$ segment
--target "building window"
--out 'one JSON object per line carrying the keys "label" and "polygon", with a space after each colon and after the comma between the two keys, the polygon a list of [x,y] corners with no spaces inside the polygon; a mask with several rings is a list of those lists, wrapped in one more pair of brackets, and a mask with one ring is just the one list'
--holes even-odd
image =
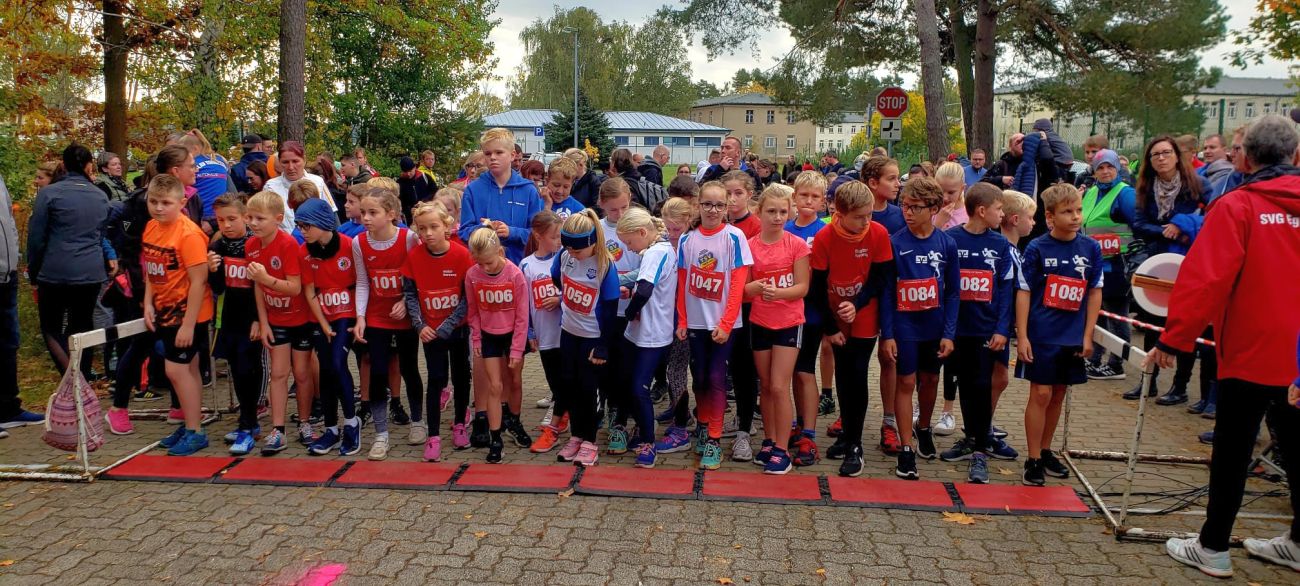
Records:
{"label": "building window", "polygon": [[785,149],[794,149],[796,146],[796,142],[795,135],[787,135],[786,140]]}
{"label": "building window", "polygon": [[754,121],[754,110],[750,109],[747,109],[745,115],[745,124],[752,124]]}
{"label": "building window", "polygon": [[721,137],[695,136],[693,142],[693,146],[698,147],[719,147],[721,144]]}
{"label": "building window", "polygon": [[744,148],[748,149],[752,147],[753,143],[753,139],[752,135],[745,135],[743,140],[743,144]]}
{"label": "building window", "polygon": [[1263,103],[1263,114],[1267,116],[1272,113],[1272,104],[1267,102]]}
{"label": "building window", "polygon": [[840,125],[836,127],[836,134],[841,134],[843,133],[843,129],[842,125]]}
{"label": "building window", "polygon": [[659,136],[647,136],[643,138],[643,146],[659,146]]}
{"label": "building window", "polygon": [[1247,102],[1245,105],[1245,114],[1246,118],[1254,118],[1256,114],[1255,109],[1255,104],[1252,102]]}
{"label": "building window", "polygon": [[1002,116],[1008,116],[1010,112],[1010,102],[1006,101],[1002,101]]}
{"label": "building window", "polygon": [[690,146],[691,142],[691,138],[688,136],[665,136],[661,138],[664,146]]}
{"label": "building window", "polygon": [[855,126],[851,126],[850,133],[852,135],[856,135],[857,131],[857,127],[854,125]]}
{"label": "building window", "polygon": [[767,135],[764,140],[764,148],[771,149],[775,149],[776,145],[776,137],[771,135]]}
{"label": "building window", "polygon": [[766,124],[774,124],[775,118],[775,110],[767,110],[766,115]]}
{"label": "building window", "polygon": [[614,138],[615,144],[618,146],[628,146],[630,141],[628,136],[617,136],[617,134]]}
{"label": "building window", "polygon": [[820,152],[824,152],[825,150],[825,140],[819,140],[818,143],[818,151]]}
{"label": "building window", "polygon": [[792,111],[788,111],[786,115],[787,124],[795,124],[795,113]]}
{"label": "building window", "polygon": [[1281,114],[1289,111],[1291,107],[1291,103],[1282,103],[1279,108],[1278,113]]}
{"label": "building window", "polygon": [[1228,107],[1227,118],[1233,119],[1237,118],[1237,104],[1234,100],[1233,102],[1228,102]]}
{"label": "building window", "polygon": [[842,152],[844,148],[844,141],[842,140],[838,140],[837,142],[837,146],[836,148],[837,152]]}
{"label": "building window", "polygon": [[1207,117],[1212,118],[1217,118],[1219,114],[1218,109],[1218,102],[1207,102]]}

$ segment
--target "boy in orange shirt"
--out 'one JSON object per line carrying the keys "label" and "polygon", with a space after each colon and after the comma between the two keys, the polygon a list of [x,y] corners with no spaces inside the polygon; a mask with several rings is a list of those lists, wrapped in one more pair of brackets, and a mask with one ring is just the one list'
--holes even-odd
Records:
{"label": "boy in orange shirt", "polygon": [[147,193],[147,206],[152,219],[147,225],[143,235],[141,258],[145,276],[144,309],[145,325],[164,343],[165,371],[177,394],[186,421],[160,443],[171,455],[190,455],[208,446],[208,439],[201,427],[201,381],[196,356],[207,352],[208,326],[213,317],[213,301],[207,278],[207,237],[197,225],[182,214],[185,197],[184,185],[172,175],[162,174],[150,181]]}

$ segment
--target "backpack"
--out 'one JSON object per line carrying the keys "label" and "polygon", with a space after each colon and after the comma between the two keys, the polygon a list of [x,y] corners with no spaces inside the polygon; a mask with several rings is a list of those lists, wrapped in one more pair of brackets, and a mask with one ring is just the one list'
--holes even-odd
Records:
{"label": "backpack", "polygon": [[650,182],[643,176],[638,178],[638,181],[630,184],[633,192],[633,203],[640,205],[647,210],[654,210],[659,208],[668,198],[667,193],[663,186]]}
{"label": "backpack", "polygon": [[81,387],[82,408],[85,418],[87,452],[94,451],[104,444],[105,440],[100,402],[95,392],[85,380],[79,370],[74,365],[64,376],[57,391],[51,396],[46,410],[45,429],[41,439],[52,447],[66,451],[78,451],[79,430],[76,397],[76,388]]}

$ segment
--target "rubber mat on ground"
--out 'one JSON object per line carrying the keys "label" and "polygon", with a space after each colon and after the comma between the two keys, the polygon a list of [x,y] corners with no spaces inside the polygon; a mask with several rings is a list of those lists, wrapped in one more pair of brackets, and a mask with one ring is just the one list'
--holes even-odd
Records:
{"label": "rubber mat on ground", "polygon": [[453,490],[499,492],[519,492],[534,493],[559,492],[569,488],[577,469],[571,465],[535,465],[475,463],[467,466],[453,486]]}
{"label": "rubber mat on ground", "polygon": [[330,485],[337,487],[436,490],[446,490],[452,477],[460,468],[460,464],[393,461],[357,461]]}
{"label": "rubber mat on ground", "polygon": [[827,477],[832,503],[842,505],[914,510],[953,510],[957,508],[943,483],[930,481],[915,481],[887,479],[833,477]]}
{"label": "rubber mat on ground", "polygon": [[961,501],[962,510],[970,513],[1086,517],[1091,515],[1091,509],[1079,497],[1073,488],[1066,486],[1031,487],[1020,485],[996,484],[979,485],[963,483],[954,484]]}
{"label": "rubber mat on ground", "polygon": [[754,472],[707,471],[704,476],[700,498],[708,500],[721,500],[778,503],[810,503],[823,501],[818,476],[789,474],[783,475],[766,475]]}
{"label": "rubber mat on ground", "polygon": [[151,481],[194,482],[209,482],[219,472],[235,461],[234,457],[208,457],[190,456],[186,457],[159,455],[139,455],[105,473],[104,477],[109,479]]}
{"label": "rubber mat on ground", "polygon": [[674,470],[595,466],[585,470],[575,490],[583,494],[610,496],[685,499],[695,499],[695,486],[696,472],[692,470]]}
{"label": "rubber mat on ground", "polygon": [[347,462],[335,460],[323,460],[304,458],[270,458],[254,457],[243,459],[217,478],[214,482],[237,484],[261,484],[291,486],[324,486]]}

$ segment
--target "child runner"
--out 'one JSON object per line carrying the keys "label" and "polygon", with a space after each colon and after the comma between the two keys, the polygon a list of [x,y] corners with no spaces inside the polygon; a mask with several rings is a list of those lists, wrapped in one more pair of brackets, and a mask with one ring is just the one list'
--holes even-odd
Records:
{"label": "child runner", "polygon": [[[830,396],[830,388],[819,398],[816,376],[818,354],[822,344],[824,325],[821,321],[821,313],[810,303],[802,303],[804,311],[804,320],[801,342],[795,364],[795,400],[794,405],[799,432],[793,443],[793,463],[798,466],[809,466],[818,462],[818,450],[815,442],[817,417],[820,413],[829,414],[834,413],[834,401]],[[817,215],[826,205],[826,182],[823,175],[815,171],[803,171],[795,177],[793,201],[797,211],[797,216],[786,223],[785,230],[800,238],[810,247],[817,233],[826,226]]]}
{"label": "child runner", "polygon": [[878,299],[883,285],[894,272],[893,254],[885,227],[870,220],[874,197],[865,184],[851,180],[835,192],[836,219],[817,234],[812,247],[810,265],[813,271],[808,301],[814,303],[821,314],[834,352],[836,388],[843,419],[843,432],[827,452],[827,458],[843,459],[839,472],[843,476],[858,476],[862,470],[862,435],[869,395],[868,380],[869,359],[878,335]]}
{"label": "child runner", "polygon": [[786,474],[793,466],[787,448],[793,446],[791,428],[785,424],[795,419],[791,399],[791,380],[801,344],[804,320],[804,301],[810,279],[808,243],[785,229],[790,212],[792,188],[775,183],[765,189],[758,200],[758,214],[762,231],[748,241],[754,261],[749,283],[745,287],[746,297],[752,299],[750,334],[755,364],[761,384],[761,408],[765,438],[755,462],[764,466],[764,474]]}
{"label": "child runner", "polygon": [[[665,376],[669,389],[669,406],[656,419],[660,422],[670,423],[663,438],[655,443],[655,450],[657,455],[682,451],[691,448],[690,435],[687,430],[690,418],[689,401],[687,394],[687,384],[690,356],[690,346],[688,342],[674,337],[665,365]],[[667,238],[675,253],[682,236],[699,217],[692,198],[670,197],[661,208]]]}
{"label": "child runner", "polygon": [[617,273],[605,242],[601,221],[593,210],[587,209],[566,219],[561,231],[561,241],[565,249],[556,256],[552,268],[552,280],[560,288],[562,297],[561,367],[562,379],[560,386],[554,389],[557,401],[567,409],[572,421],[572,435],[557,455],[558,461],[571,461],[583,466],[596,465],[598,450],[595,444],[597,428],[598,384],[608,356],[608,348],[617,342],[617,302],[620,296]]}
{"label": "child runner", "polygon": [[637,424],[637,436],[633,441],[637,453],[635,467],[653,468],[656,460],[653,402],[651,398],[651,388],[656,369],[666,359],[674,338],[676,291],[677,284],[673,247],[667,240],[665,223],[642,208],[633,208],[624,213],[617,224],[618,236],[630,251],[640,256],[641,264],[626,311],[627,323],[623,343],[624,383],[630,384],[632,397],[627,405]]}
{"label": "child runner", "polygon": [[[733,422],[736,427],[736,432],[732,447],[732,459],[736,461],[751,461],[754,455],[749,441],[754,413],[758,398],[758,381],[748,332],[744,329],[749,322],[750,304],[742,297],[742,320],[736,324],[737,331],[731,341],[731,354],[727,363],[733,393],[735,397],[736,411]],[[761,231],[760,220],[750,210],[756,187],[752,176],[744,171],[734,170],[722,175],[720,180],[728,194],[728,217],[730,224],[740,230],[747,241]],[[729,426],[724,432],[730,434]]]}
{"label": "child runner", "polygon": [[1025,485],[1038,486],[1045,484],[1044,474],[1060,478],[1068,478],[1068,470],[1052,453],[1050,446],[1068,386],[1087,383],[1084,358],[1091,356],[1093,331],[1100,307],[1103,282],[1101,248],[1097,242],[1079,233],[1082,223],[1082,201],[1079,192],[1069,184],[1059,184],[1046,189],[1042,195],[1046,222],[1051,226],[1050,231],[1030,242],[1024,253],[1023,270],[1028,289],[1018,290],[1016,312],[1018,361],[1016,374],[1030,381],[1030,398],[1026,406],[1025,418],[1028,452],[1022,480]]}
{"label": "child runner", "polygon": [[441,461],[440,419],[442,410],[435,389],[444,389],[450,379],[454,387],[453,444],[456,449],[467,448],[469,444],[465,421],[470,389],[470,358],[464,323],[468,307],[465,301],[465,277],[474,263],[465,247],[448,239],[455,229],[455,220],[440,203],[424,201],[414,206],[411,213],[415,230],[423,245],[412,248],[402,266],[407,313],[423,345],[428,376],[428,393],[426,397],[427,435],[423,455],[424,461]]}
{"label": "child runner", "polygon": [[999,457],[991,444],[992,395],[994,367],[1007,352],[1012,320],[1016,277],[1009,244],[1005,238],[990,228],[1003,224],[1003,193],[993,184],[980,182],[971,186],[966,196],[966,206],[969,219],[965,225],[951,228],[947,232],[957,244],[957,263],[960,268],[960,306],[953,354],[948,363],[963,391],[960,396],[965,437],[939,456],[945,461],[971,460],[968,470],[968,481],[983,484],[988,482],[986,453]]}
{"label": "child runner", "polygon": [[[916,455],[929,459],[937,457],[930,425],[938,389],[940,365],[953,350],[957,324],[960,294],[960,271],[955,241],[932,222],[932,216],[941,205],[943,194],[937,182],[928,178],[918,178],[908,181],[903,190],[901,202],[908,228],[891,236],[896,264],[896,281],[886,284],[881,307],[881,353],[895,360],[898,376],[895,413],[912,412],[912,393],[917,392],[920,414],[914,432],[912,422],[905,416],[899,424],[900,435],[908,440],[898,456],[896,475],[905,479],[917,479]],[[910,444],[915,437],[915,452]]]}
{"label": "child runner", "polygon": [[552,162],[547,171],[544,196],[546,197],[546,208],[555,213],[562,220],[566,220],[570,215],[581,212],[585,207],[570,195],[572,187],[578,175],[578,169],[576,163],[569,159],[561,157]]}
{"label": "child runner", "polygon": [[182,215],[185,198],[184,185],[175,176],[164,174],[152,178],[146,195],[151,218],[143,234],[141,257],[145,275],[144,306],[144,322],[164,345],[165,369],[181,404],[185,422],[159,443],[172,455],[190,455],[208,446],[206,433],[201,426],[201,383],[196,356],[207,351],[207,327],[213,316],[212,294],[207,283],[208,261],[206,253],[207,237],[195,223]]}
{"label": "child runner", "polygon": [[617,315],[612,325],[615,344],[607,348],[608,354],[607,363],[602,370],[601,389],[602,401],[608,403],[612,418],[608,439],[608,453],[613,454],[622,454],[628,451],[628,435],[625,427],[633,398],[625,380],[620,380],[623,373],[621,340],[627,325],[625,314],[641,261],[640,255],[629,250],[618,234],[617,223],[631,206],[631,190],[623,178],[615,177],[604,181],[599,190],[598,203],[604,214],[601,233],[605,236],[605,245],[611,261],[617,272],[620,288],[620,298],[617,305]]}
{"label": "child runner", "polygon": [[478,229],[469,235],[469,252],[476,265],[469,269],[465,278],[465,290],[468,307],[466,318],[470,329],[471,343],[474,356],[482,359],[484,376],[483,384],[475,389],[476,394],[482,389],[487,413],[489,436],[487,463],[501,463],[502,457],[503,393],[509,376],[508,369],[516,369],[522,361],[528,330],[528,289],[520,269],[505,258],[505,251],[497,234],[492,229]]}
{"label": "child runner", "polygon": [[351,185],[346,194],[344,209],[347,220],[338,227],[338,232],[350,238],[354,238],[366,229],[361,222],[360,205],[360,200],[371,188],[365,183]]}
{"label": "child runner", "polygon": [[[871,220],[884,226],[888,234],[892,235],[907,228],[902,210],[896,203],[901,186],[898,161],[878,154],[867,159],[861,171],[861,177],[873,194],[875,202]],[[896,363],[877,351],[877,357],[880,369],[880,391],[882,402],[882,417],[879,447],[886,455],[895,456],[902,450],[903,444],[899,436],[894,408],[897,383]]]}
{"label": "child runner", "polygon": [[[396,358],[389,361],[386,386],[389,390],[389,422],[398,425],[407,425],[411,422],[411,418],[406,412],[400,399],[401,391],[401,384],[406,374],[401,370],[399,357],[403,354],[398,353]],[[392,195],[400,201],[400,187],[393,178],[376,176],[369,179],[365,184],[373,188],[378,187]],[[364,352],[368,359],[362,364],[363,369],[361,373],[363,381],[367,380],[367,373],[369,349],[368,344],[359,341],[354,344],[354,349],[359,352]],[[389,350],[389,356],[395,356],[393,353],[397,351],[397,338],[393,336]],[[408,227],[399,216],[393,223],[400,229]],[[364,411],[363,419],[369,419],[369,410],[367,407]],[[363,403],[368,397],[368,391],[362,391]],[[412,232],[412,238],[418,239]]]}
{"label": "child runner", "polygon": [[[1037,205],[1033,198],[1023,193],[1012,190],[1003,190],[1004,214],[1000,232],[1009,242],[1013,269],[1015,273],[1015,291],[1024,290],[1029,286],[1024,282],[1023,265],[1023,256],[1018,246],[1021,240],[1028,237],[1033,232]],[[1000,397],[1009,384],[1009,363],[1010,349],[1006,350],[994,366],[992,397],[992,409],[995,414]],[[991,427],[994,438],[989,454],[1000,459],[1015,460],[1018,456],[1018,452],[1004,441],[1009,432],[991,423]],[[1017,335],[1014,330],[1015,298],[1013,294],[1013,335]]]}
{"label": "child runner", "polygon": [[736,227],[722,222],[727,209],[728,191],[722,182],[710,181],[701,186],[700,204],[701,216],[699,227],[683,235],[678,246],[677,338],[689,340],[691,373],[697,402],[698,419],[696,451],[701,455],[700,468],[717,469],[721,466],[722,450],[720,444],[725,406],[726,364],[732,353],[733,331],[741,327],[741,306],[745,283],[753,261],[745,235]]}
{"label": "child runner", "polygon": [[[935,177],[943,191],[943,203],[941,208],[935,215],[935,226],[945,231],[968,222],[968,215],[964,201],[965,183],[965,169],[957,163],[950,161],[940,166],[936,172]],[[944,401],[938,422],[934,427],[934,435],[945,436],[951,435],[956,430],[956,422],[953,413],[954,402],[957,394],[958,386],[955,374],[948,366],[944,366],[942,379]],[[958,176],[957,180],[953,179],[954,175]]]}
{"label": "child runner", "polygon": [[[362,221],[367,230],[352,241],[352,253],[357,276],[355,337],[359,342],[367,344],[371,365],[369,405],[376,436],[368,455],[371,460],[385,460],[389,448],[388,415],[388,394],[383,374],[388,372],[391,355],[390,343],[396,338],[402,378],[406,385],[413,414],[421,407],[422,386],[417,367],[418,337],[407,318],[400,272],[410,249],[419,245],[419,239],[413,232],[395,225],[401,209],[398,197],[386,188],[374,187],[360,200]],[[411,424],[410,439],[424,443],[423,426]]]}
{"label": "child runner", "polygon": [[[448,213],[454,218],[459,218],[461,206],[461,201],[463,193],[462,189],[454,187],[445,187],[438,190],[434,196],[433,201],[442,204]],[[448,234],[447,239],[450,241],[465,245],[457,232],[454,230]],[[444,397],[443,402],[447,400]]]}
{"label": "child runner", "polygon": [[[305,241],[300,250],[302,257],[302,281],[308,306],[313,320],[318,324],[323,335],[316,348],[320,371],[319,384],[325,429],[308,448],[312,454],[325,455],[337,448],[341,455],[353,455],[360,450],[360,419],[356,417],[353,381],[348,366],[348,356],[352,341],[351,330],[356,321],[355,298],[356,273],[352,253],[352,239],[337,232],[337,216],[322,199],[307,200],[296,210],[295,221]],[[339,429],[338,413],[341,408],[344,418],[343,430]]]}
{"label": "child runner", "polygon": [[[560,232],[563,222],[554,211],[542,211],[532,218],[530,239],[525,251],[529,255],[521,261],[520,268],[529,284],[530,298],[530,350],[538,352],[548,386],[554,399],[563,396],[554,393],[562,382],[560,345],[561,327],[560,291],[551,278],[551,270],[555,256],[561,248]],[[530,451],[534,453],[546,453],[555,447],[560,434],[569,429],[568,404],[549,401],[547,414],[540,427],[542,434],[531,444]]]}

